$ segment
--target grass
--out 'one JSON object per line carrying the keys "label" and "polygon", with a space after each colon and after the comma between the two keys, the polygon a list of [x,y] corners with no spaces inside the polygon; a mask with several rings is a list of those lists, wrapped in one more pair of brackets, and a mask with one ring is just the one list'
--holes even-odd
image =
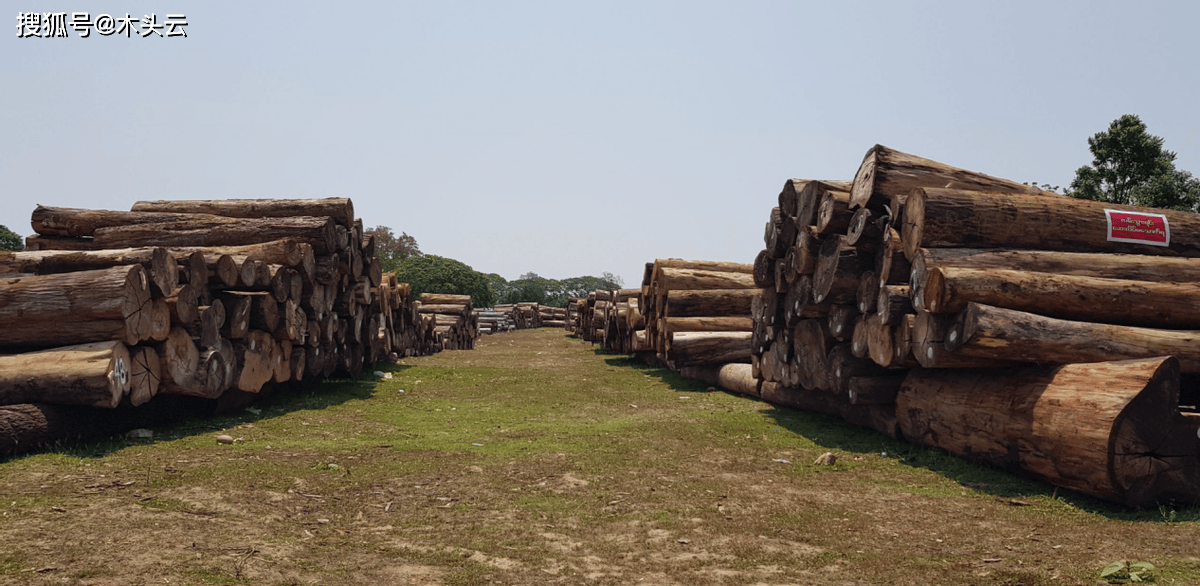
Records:
{"label": "grass", "polygon": [[[1196,553],[1200,509],[1171,506],[1133,511],[896,441],[824,416],[784,409],[682,379],[674,372],[607,355],[551,329],[486,337],[475,351],[446,353],[378,366],[356,378],[335,380],[235,413],[158,428],[153,441],[108,440],[0,461],[0,525],[0,584],[50,583],[335,584],[387,583],[740,584],[1094,584],[1102,567],[1121,558],[1149,561],[1159,567],[1159,583],[1200,584],[1200,560]],[[840,456],[832,467],[813,464],[824,451]],[[237,439],[229,446],[213,441],[222,432]]]}

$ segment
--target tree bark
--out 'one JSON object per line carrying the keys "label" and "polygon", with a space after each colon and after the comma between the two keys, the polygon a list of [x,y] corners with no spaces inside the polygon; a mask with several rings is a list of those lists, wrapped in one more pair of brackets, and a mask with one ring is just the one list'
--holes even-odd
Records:
{"label": "tree bark", "polygon": [[702,317],[725,316],[749,316],[752,300],[760,294],[760,289],[703,289],[701,290],[685,290],[673,291],[665,300],[664,317]]}
{"label": "tree bark", "polygon": [[760,381],[752,376],[752,368],[750,364],[737,363],[688,367],[681,369],[680,374],[685,378],[696,380],[736,393],[758,397]]}
{"label": "tree bark", "polygon": [[661,320],[660,327],[668,333],[685,332],[750,332],[753,328],[753,321],[749,316],[741,317],[668,317]]}
{"label": "tree bark", "polygon": [[1059,486],[1130,506],[1145,506],[1174,499],[1191,502],[1200,491],[1200,418],[1186,418],[1178,412],[1179,368],[1176,359],[1159,357],[1142,360],[1034,367],[1013,370],[911,371],[897,398],[898,425],[907,440],[1010,470],[1018,470]]}
{"label": "tree bark", "polygon": [[655,281],[652,286],[662,293],[686,290],[748,289],[755,289],[754,280],[751,272],[729,272],[682,268],[660,267],[656,272]]}
{"label": "tree bark", "polygon": [[830,235],[835,234],[844,235],[850,227],[854,212],[849,208],[850,194],[844,191],[829,190],[824,195],[819,204],[815,226],[818,233],[824,235]]}
{"label": "tree bark", "polygon": [[856,302],[860,275],[873,267],[874,261],[872,256],[862,253],[844,243],[846,237],[839,235],[827,237],[822,246],[817,268],[813,278],[813,298],[815,302],[839,304]]}
{"label": "tree bark", "polygon": [[737,362],[748,363],[750,358],[751,342],[751,332],[683,332],[668,335],[667,352],[667,359],[674,364],[676,368],[707,364],[720,364]]}
{"label": "tree bark", "polygon": [[803,187],[797,198],[797,211],[795,215],[797,226],[801,228],[808,226],[816,226],[818,211],[825,195],[830,191],[849,192],[852,186],[852,181],[809,181]]}
{"label": "tree bark", "polygon": [[167,295],[177,287],[179,282],[179,269],[177,261],[161,247],[145,247],[108,250],[84,251],[32,251],[10,252],[0,251],[0,273],[30,273],[43,275],[102,269],[135,264],[141,264],[145,270],[155,293],[161,295]]}

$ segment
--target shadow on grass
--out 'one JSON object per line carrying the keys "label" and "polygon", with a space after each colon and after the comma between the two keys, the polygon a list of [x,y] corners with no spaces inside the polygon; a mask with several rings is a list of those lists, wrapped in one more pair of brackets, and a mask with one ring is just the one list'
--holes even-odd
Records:
{"label": "shadow on grass", "polygon": [[[782,406],[774,406],[767,414],[779,427],[811,441],[821,449],[859,454],[877,454],[897,461],[907,467],[929,471],[954,481],[964,489],[1021,506],[1030,498],[1045,498],[1060,502],[1065,506],[1110,519],[1147,522],[1171,522],[1200,521],[1200,506],[1166,503],[1154,508],[1135,509],[1108,502],[1020,475],[1020,471],[1004,470],[969,461],[938,450],[921,447],[898,440],[874,430],[852,425],[839,417]],[[636,369],[665,383],[675,391],[691,393],[708,392],[709,385],[702,382],[683,378],[679,373],[664,367],[647,365],[630,356],[613,356],[597,348],[596,355],[611,356],[605,360],[610,366]],[[718,388],[718,390],[748,401],[762,401],[756,398]]]}
{"label": "shadow on grass", "polygon": [[[57,454],[84,459],[97,459],[134,445],[152,445],[161,441],[207,434],[241,424],[266,420],[297,411],[319,409],[372,397],[379,378],[374,375],[375,370],[396,373],[412,367],[407,365],[381,363],[366,368],[356,376],[351,377],[344,373],[322,380],[309,380],[279,385],[265,392],[255,394],[229,391],[219,399],[203,399],[173,395],[159,395],[139,407],[125,405],[113,410],[78,407],[47,406],[44,416],[53,427],[70,432],[71,438],[61,439],[42,448],[0,457],[1,464],[40,454]],[[125,436],[133,429],[149,429],[155,434],[149,439],[132,439]]]}

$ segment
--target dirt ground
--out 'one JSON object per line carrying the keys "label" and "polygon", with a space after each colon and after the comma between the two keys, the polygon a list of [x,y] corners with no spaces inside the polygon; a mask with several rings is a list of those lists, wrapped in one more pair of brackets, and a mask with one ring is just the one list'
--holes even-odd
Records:
{"label": "dirt ground", "polygon": [[[1158,584],[1200,585],[1200,510],[1166,505],[1153,510],[1128,510],[904,444],[818,415],[777,408],[596,351],[558,330],[534,330],[485,337],[475,349],[412,359],[258,405],[236,414],[156,429],[153,440],[114,439],[0,461],[0,584],[330,584],[977,585],[1100,585],[1101,568],[1120,560],[1152,562]],[[826,451],[837,456],[832,466],[814,463]],[[216,443],[217,434],[230,434],[234,444]]]}

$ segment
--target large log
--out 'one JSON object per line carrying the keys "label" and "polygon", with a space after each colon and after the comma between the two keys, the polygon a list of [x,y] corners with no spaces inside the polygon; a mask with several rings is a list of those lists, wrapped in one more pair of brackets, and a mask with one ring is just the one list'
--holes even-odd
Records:
{"label": "large log", "polygon": [[316,275],[316,261],[312,246],[298,240],[285,238],[273,241],[235,246],[220,245],[208,247],[174,247],[170,250],[178,255],[183,255],[199,252],[211,255],[226,255],[246,258],[298,269],[306,279],[314,279]]}
{"label": "large log", "polygon": [[1035,187],[954,167],[928,159],[908,154],[876,144],[866,154],[856,174],[852,188],[850,204],[852,208],[868,207],[875,209],[884,209],[894,195],[902,197],[911,193],[914,189],[926,187],[947,187],[956,189],[1010,193],[1047,193]]}
{"label": "large log", "polygon": [[282,218],[300,216],[331,217],[340,225],[350,229],[354,224],[354,211],[352,201],[348,198],[324,198],[322,199],[249,199],[138,201],[132,206],[132,210],[138,212],[171,212],[191,214],[209,214],[237,218]]}
{"label": "large log", "polygon": [[79,251],[45,250],[12,252],[0,251],[0,273],[30,273],[43,275],[102,269],[135,264],[141,264],[146,271],[151,284],[158,295],[167,295],[177,287],[179,282],[179,266],[175,259],[162,247],[144,247],[107,250]]}
{"label": "large log", "polygon": [[666,348],[668,360],[675,364],[676,368],[705,364],[749,363],[751,351],[751,332],[683,332],[668,335]]}
{"label": "large log", "polygon": [[157,394],[162,380],[162,376],[160,360],[155,349],[149,346],[139,346],[131,349],[131,383],[128,397],[131,405],[138,406],[145,404]]}
{"label": "large log", "polygon": [[222,221],[218,216],[198,216],[191,214],[163,212],[134,212],[53,207],[38,205],[31,215],[31,226],[38,235],[68,237],[90,237],[100,228],[155,223],[189,221],[193,220]]}
{"label": "large log", "polygon": [[758,389],[761,383],[758,379],[752,376],[752,368],[750,364],[735,363],[727,364],[687,367],[680,369],[680,375],[687,379],[698,380],[733,392],[757,397],[759,393]]}
{"label": "large log", "polygon": [[845,236],[834,235],[827,238],[822,245],[816,270],[813,276],[813,300],[819,303],[830,303],[839,304],[854,303],[857,297],[859,281],[862,274],[874,267],[874,256],[860,252],[853,247],[845,244]]}
{"label": "large log", "polygon": [[1032,249],[1077,252],[1106,252],[1163,256],[1200,256],[1200,214],[1113,204],[1054,195],[1006,194],[936,188],[915,189],[905,203],[902,237],[907,257],[913,259],[920,248],[950,247]]}
{"label": "large log", "polygon": [[62,346],[115,339],[131,344],[150,338],[155,326],[148,279],[142,265],[130,265],[88,271],[0,280],[0,330],[0,346],[9,348]]}
{"label": "large log", "polygon": [[1178,412],[1179,366],[1175,359],[1158,357],[1142,360],[1025,368],[1014,370],[911,371],[896,400],[900,431],[907,440],[1003,468],[1021,471],[1059,486],[1130,506],[1143,506],[1174,500],[1193,503],[1200,493],[1200,418],[1186,418]]}
{"label": "large log", "polygon": [[338,239],[334,221],[328,217],[299,217],[290,217],[241,219],[232,221],[225,220],[215,222],[199,221],[173,222],[102,228],[97,230],[94,239],[96,244],[109,248],[133,247],[155,245],[170,247],[191,247],[247,245],[289,238],[311,245],[315,255],[328,255],[338,252]]}
{"label": "large log", "polygon": [[972,303],[955,319],[945,337],[945,352],[965,359],[986,360],[991,359],[1066,364],[1172,355],[1178,357],[1185,373],[1200,373],[1200,330],[1168,330],[1064,320],[1013,310]]}
{"label": "large log", "polygon": [[675,268],[701,270],[721,272],[752,273],[754,265],[750,264],[722,261],[696,260],[688,260],[671,258],[665,259],[655,259],[653,266],[655,268]]}
{"label": "large log", "polygon": [[807,226],[814,226],[817,222],[817,214],[824,197],[830,191],[849,192],[852,186],[852,181],[810,181],[805,183],[797,198],[797,210],[795,216],[798,229]]}
{"label": "large log", "polygon": [[753,330],[753,321],[748,315],[744,317],[737,316],[707,317],[665,317],[660,322],[660,328],[668,333],[683,332],[749,332]]}
{"label": "large log", "polygon": [[1200,284],[1141,281],[996,269],[983,269],[948,267],[937,267],[926,271],[924,283],[917,285],[921,291],[912,301],[915,308],[936,313],[958,313],[971,302],[997,306],[1066,319],[1149,327],[1200,328]]}
{"label": "large log", "polygon": [[115,408],[131,388],[132,367],[130,353],[126,345],[118,341],[106,341],[0,357],[0,406],[24,403],[47,403],[65,405],[83,405],[95,407]]}
{"label": "large log", "polygon": [[655,280],[653,286],[663,293],[681,290],[690,290],[743,289],[751,289],[755,288],[752,272],[731,272],[684,268],[660,267],[656,272]]}
{"label": "large log", "polygon": [[750,316],[752,300],[760,294],[760,289],[705,289],[703,290],[684,290],[671,292],[665,300],[664,316],[669,317],[739,316]]}

